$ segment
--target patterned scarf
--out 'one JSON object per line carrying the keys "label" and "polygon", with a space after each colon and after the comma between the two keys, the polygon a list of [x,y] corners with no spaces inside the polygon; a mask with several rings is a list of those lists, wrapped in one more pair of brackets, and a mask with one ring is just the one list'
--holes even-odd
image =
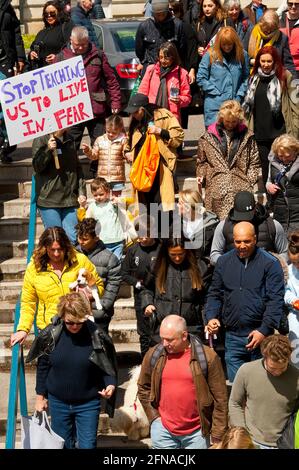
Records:
{"label": "patterned scarf", "polygon": [[155,102],[159,107],[168,109],[169,106],[168,101],[168,96],[166,80],[166,76],[173,70],[174,66],[171,66],[167,68],[164,68],[160,66],[160,83],[159,88],[157,92],[156,100]]}
{"label": "patterned scarf", "polygon": [[256,90],[261,78],[266,78],[272,76],[273,78],[269,81],[267,89],[267,98],[269,102],[271,111],[274,114],[278,114],[281,109],[281,96],[282,92],[281,89],[281,85],[274,71],[267,75],[262,72],[260,67],[257,74],[253,76],[250,83],[243,103],[243,107],[246,118],[249,119],[252,112]]}
{"label": "patterned scarf", "polygon": [[254,27],[251,34],[249,42],[248,51],[250,58],[255,58],[259,50],[264,46],[272,46],[276,43],[279,38],[281,33],[279,29],[273,32],[268,35],[265,35],[262,31],[259,23],[254,26]]}

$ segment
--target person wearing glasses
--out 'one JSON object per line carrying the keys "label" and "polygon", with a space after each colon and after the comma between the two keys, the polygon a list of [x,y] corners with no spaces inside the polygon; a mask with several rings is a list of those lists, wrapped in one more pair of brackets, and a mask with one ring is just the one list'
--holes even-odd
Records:
{"label": "person wearing glasses", "polygon": [[46,229],[42,234],[39,240],[37,247],[34,251],[32,258],[25,271],[24,280],[21,296],[21,311],[16,333],[12,334],[11,339],[11,347],[17,343],[22,344],[28,336],[36,315],[36,324],[38,329],[42,330],[50,324],[52,319],[57,313],[57,307],[58,299],[66,293],[70,292],[70,284],[77,280],[80,268],[84,268],[94,276],[100,297],[104,294],[104,285],[102,280],[98,275],[95,267],[84,254],[80,253],[74,249],[63,228],[54,226]]}
{"label": "person wearing glasses", "polygon": [[50,0],[44,4],[42,16],[44,23],[44,28],[38,32],[35,39],[30,46],[29,59],[32,69],[39,68],[54,63],[55,55],[59,53],[63,48],[68,43],[73,26],[74,26],[69,17],[62,8],[61,3],[53,0]]}
{"label": "person wearing glasses", "polygon": [[284,11],[280,19],[280,25],[279,23],[280,31],[288,37],[290,50],[295,66],[297,72],[297,76],[299,76],[299,0],[293,0],[287,2],[287,11]]}
{"label": "person wearing glasses", "polygon": [[98,423],[101,403],[101,397],[107,399],[106,411],[112,416],[115,402],[114,396],[117,372],[114,347],[108,335],[98,330],[96,324],[87,318],[91,313],[90,304],[83,294],[72,292],[61,297],[57,306],[57,314],[43,335],[36,338],[30,350],[26,363],[38,357],[38,361],[36,377],[36,398],[35,409],[39,412],[50,408],[52,430],[65,440],[65,448],[91,449],[96,448]]}

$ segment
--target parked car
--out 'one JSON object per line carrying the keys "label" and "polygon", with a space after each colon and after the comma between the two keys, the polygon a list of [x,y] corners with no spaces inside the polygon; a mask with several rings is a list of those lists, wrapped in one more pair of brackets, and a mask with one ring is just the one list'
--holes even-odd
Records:
{"label": "parked car", "polygon": [[139,74],[137,67],[139,61],[135,53],[135,39],[138,26],[143,19],[132,18],[134,19],[111,19],[93,20],[92,23],[99,41],[100,47],[105,53],[111,66],[112,66],[119,81],[122,94],[122,102],[124,107],[127,103],[136,79]]}

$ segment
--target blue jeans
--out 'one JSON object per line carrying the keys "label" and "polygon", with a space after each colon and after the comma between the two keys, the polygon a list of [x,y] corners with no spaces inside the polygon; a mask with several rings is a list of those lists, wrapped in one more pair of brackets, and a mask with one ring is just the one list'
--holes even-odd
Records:
{"label": "blue jeans", "polygon": [[68,404],[58,399],[54,396],[50,394],[48,396],[51,419],[51,426],[54,432],[61,436],[65,441],[65,448],[70,449],[75,448],[75,440],[76,442],[76,446],[81,449],[91,449],[96,448],[97,438],[97,433],[100,409],[100,399],[97,398],[89,401],[77,404]]}
{"label": "blue jeans", "polygon": [[245,346],[248,344],[248,336],[238,336],[230,332],[226,331],[225,336],[225,361],[227,370],[228,380],[232,383],[238,370],[242,364],[256,360],[262,357],[259,347],[251,351],[248,351]]}
{"label": "blue jeans", "polygon": [[114,243],[105,243],[105,247],[110,251],[119,259],[121,259],[123,254],[123,242],[118,242]]}
{"label": "blue jeans", "polygon": [[164,427],[162,423],[161,418],[157,418],[152,422],[150,431],[152,443],[152,448],[157,449],[207,449],[209,446],[209,439],[202,436],[201,428],[188,435],[182,435],[178,436],[171,433]]}
{"label": "blue jeans", "polygon": [[50,208],[38,207],[42,220],[45,229],[56,226],[61,227],[64,229],[72,244],[74,245],[76,242],[76,236],[77,238],[75,227],[78,222],[77,215],[77,211],[76,207],[60,208]]}

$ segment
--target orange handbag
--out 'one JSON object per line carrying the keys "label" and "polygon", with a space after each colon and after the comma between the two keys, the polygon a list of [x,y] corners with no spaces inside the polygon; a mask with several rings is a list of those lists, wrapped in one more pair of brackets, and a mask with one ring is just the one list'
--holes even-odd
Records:
{"label": "orange handbag", "polygon": [[130,179],[133,186],[137,191],[146,192],[150,191],[154,181],[159,165],[160,157],[158,145],[155,135],[147,133],[145,141],[141,149],[133,163],[131,168],[130,175]]}

